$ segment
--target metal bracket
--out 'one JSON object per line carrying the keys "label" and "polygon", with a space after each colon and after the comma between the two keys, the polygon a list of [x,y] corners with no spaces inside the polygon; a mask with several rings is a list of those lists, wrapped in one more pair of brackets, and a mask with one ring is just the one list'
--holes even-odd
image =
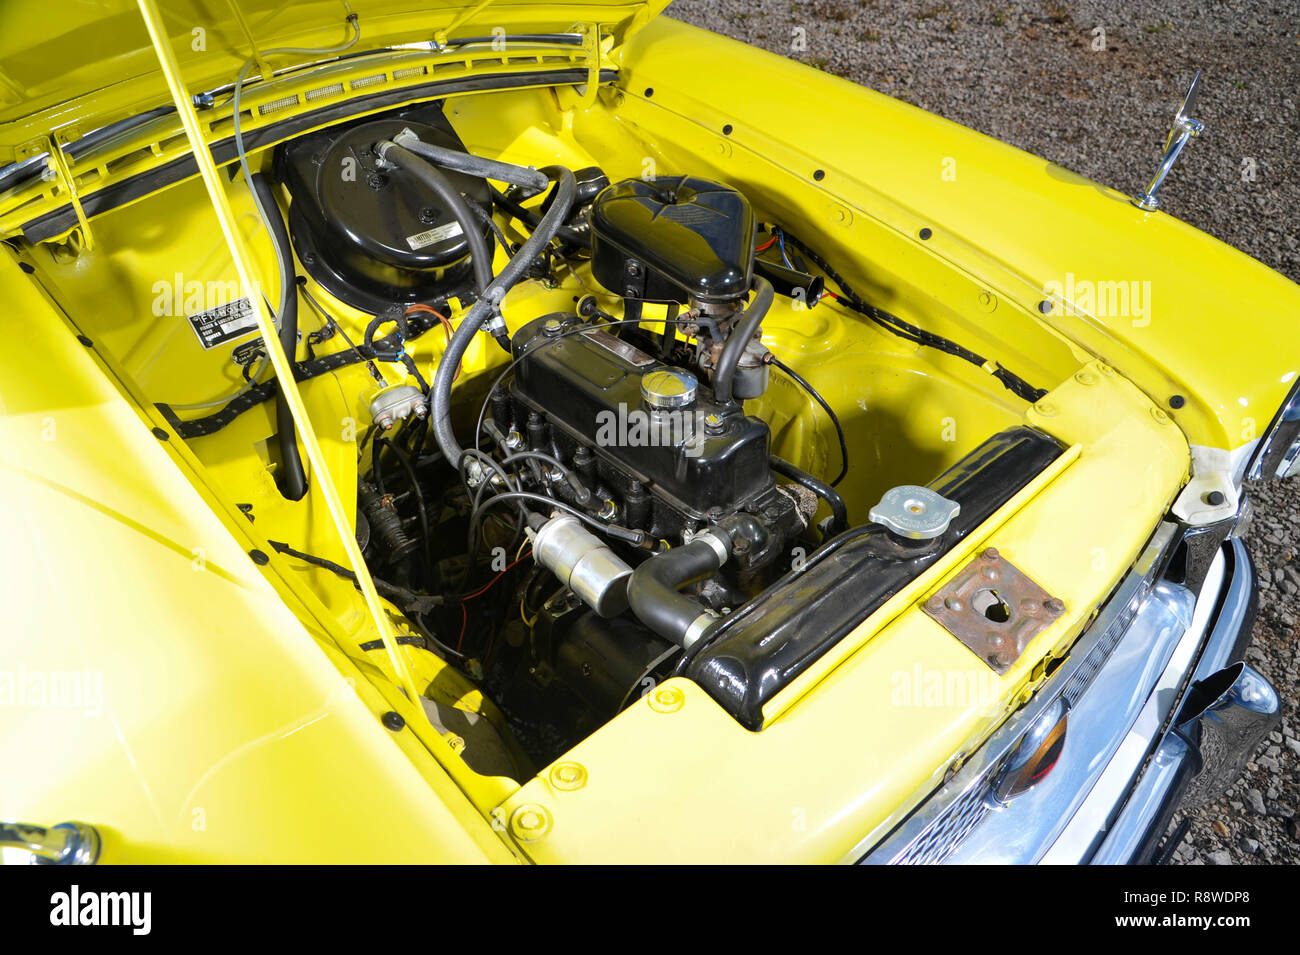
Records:
{"label": "metal bracket", "polygon": [[81,236],[81,252],[93,252],[94,244],[89,222],[79,197],[66,155],[55,137],[51,134],[47,137],[48,151],[48,167],[58,181],[58,186],[68,194],[78,222]]}
{"label": "metal bracket", "polygon": [[600,42],[601,32],[599,22],[577,24],[576,31],[582,35],[582,44],[587,70],[587,81],[581,95],[581,103],[584,107],[592,105],[595,101],[599,90],[601,57]]}
{"label": "metal bracket", "polygon": [[939,623],[997,673],[1003,674],[1018,660],[1034,637],[1049,626],[1065,612],[1065,603],[1051,595],[992,548],[987,547],[921,606],[924,612]]}
{"label": "metal bracket", "polygon": [[1192,445],[1190,451],[1190,479],[1170,509],[1179,519],[1192,526],[1203,526],[1227,520],[1237,513],[1239,506],[1239,494],[1235,478],[1235,464],[1231,452],[1197,445]]}

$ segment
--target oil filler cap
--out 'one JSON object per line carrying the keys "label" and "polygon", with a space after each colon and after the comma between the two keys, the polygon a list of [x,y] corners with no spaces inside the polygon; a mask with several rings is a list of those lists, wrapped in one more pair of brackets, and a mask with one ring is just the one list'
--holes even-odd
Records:
{"label": "oil filler cap", "polygon": [[871,509],[868,519],[883,526],[892,533],[900,537],[912,540],[930,540],[942,535],[948,528],[951,522],[960,512],[959,504],[926,487],[913,485],[903,485],[891,489],[885,493],[880,502]]}
{"label": "oil filler cap", "polygon": [[656,410],[672,410],[688,407],[695,401],[697,389],[697,379],[691,374],[681,369],[669,368],[661,368],[647,373],[642,377],[641,388],[642,397],[648,406]]}

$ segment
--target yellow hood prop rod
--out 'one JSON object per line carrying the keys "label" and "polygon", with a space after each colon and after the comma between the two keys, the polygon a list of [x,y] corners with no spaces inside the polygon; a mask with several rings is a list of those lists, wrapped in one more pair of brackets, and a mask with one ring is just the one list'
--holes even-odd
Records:
{"label": "yellow hood prop rod", "polygon": [[409,667],[396,642],[396,636],[376,589],[330,474],[286,355],[282,348],[273,346],[278,336],[268,307],[260,294],[256,294],[250,257],[242,236],[235,226],[235,218],[181,75],[155,0],[138,0],[138,4],[183,125],[197,164],[231,253],[242,286],[251,303],[281,390],[287,401],[300,438],[307,451],[316,492],[323,500],[338,532],[374,623],[403,689],[412,704],[423,713]]}

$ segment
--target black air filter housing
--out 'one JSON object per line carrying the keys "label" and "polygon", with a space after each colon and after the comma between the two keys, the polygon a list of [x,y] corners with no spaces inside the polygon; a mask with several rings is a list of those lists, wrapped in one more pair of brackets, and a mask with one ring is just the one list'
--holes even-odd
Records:
{"label": "black air filter housing", "polygon": [[[465,148],[438,107],[425,106],[324,130],[291,141],[276,149],[275,172],[291,193],[290,231],[297,255],[310,275],[339,300],[374,314],[395,302],[406,303],[431,300],[458,290],[470,275],[468,244],[458,221],[435,193],[401,168],[378,168],[374,145],[410,127],[424,142],[459,150]],[[490,210],[490,196],[486,181],[444,169],[444,173],[470,202]],[[492,231],[483,224],[483,233],[492,249]]]}
{"label": "black air filter housing", "polygon": [[725,185],[688,176],[650,180],[625,180],[607,187],[595,199],[590,211],[593,276],[608,290],[626,297],[651,301],[723,303],[743,297],[751,286],[756,226],[749,202],[740,192]]}

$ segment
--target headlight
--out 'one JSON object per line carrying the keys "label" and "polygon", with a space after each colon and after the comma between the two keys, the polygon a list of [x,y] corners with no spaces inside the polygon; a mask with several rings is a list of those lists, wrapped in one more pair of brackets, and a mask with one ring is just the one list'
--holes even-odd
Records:
{"label": "headlight", "polygon": [[1282,407],[1265,434],[1246,473],[1249,479],[1282,479],[1300,472],[1300,381],[1292,389]]}

